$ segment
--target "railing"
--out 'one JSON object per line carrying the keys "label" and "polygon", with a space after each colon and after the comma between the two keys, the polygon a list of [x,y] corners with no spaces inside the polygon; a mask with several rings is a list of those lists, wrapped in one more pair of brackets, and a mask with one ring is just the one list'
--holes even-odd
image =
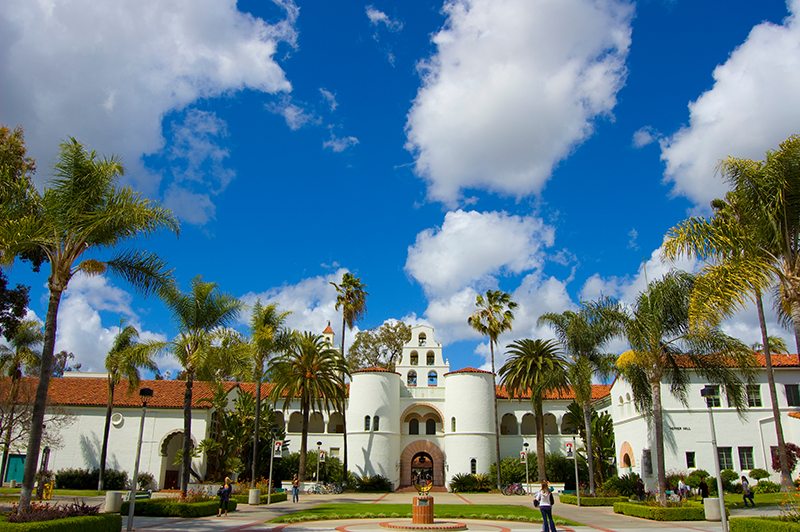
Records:
{"label": "railing", "polygon": [[406,390],[408,390],[408,396],[416,398],[445,398],[445,391],[443,388],[431,387],[421,387],[417,388],[413,387],[407,387]]}

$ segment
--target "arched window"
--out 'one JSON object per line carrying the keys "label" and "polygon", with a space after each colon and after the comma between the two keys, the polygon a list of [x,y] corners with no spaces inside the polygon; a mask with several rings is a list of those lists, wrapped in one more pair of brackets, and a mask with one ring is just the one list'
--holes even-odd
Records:
{"label": "arched window", "polygon": [[426,422],[426,434],[429,435],[434,435],[436,432],[436,424],[435,420],[429,418]]}
{"label": "arched window", "polygon": [[434,352],[430,351],[426,354],[426,359],[428,367],[429,366],[433,366],[435,362],[435,357]]}
{"label": "arched window", "polygon": [[428,374],[428,386],[437,386],[438,379],[437,374],[435,371],[430,371]]}
{"label": "arched window", "polygon": [[418,365],[418,361],[419,357],[417,351],[412,351],[410,354],[410,365],[414,365],[414,366]]}
{"label": "arched window", "polygon": [[522,421],[520,425],[520,433],[523,435],[532,435],[536,434],[536,428],[535,417],[532,413],[528,413],[523,416]]}
{"label": "arched window", "polygon": [[473,457],[470,461],[471,474],[473,474],[473,475],[477,473],[477,460],[474,458]]}
{"label": "arched window", "polygon": [[407,382],[408,386],[416,386],[417,384],[417,375],[415,371],[410,371],[407,376]]}
{"label": "arched window", "polygon": [[456,432],[456,419],[457,418],[453,417],[451,419],[451,430],[452,432]]}
{"label": "arched window", "polygon": [[365,416],[364,426],[364,430],[366,431],[370,431],[370,416]]}
{"label": "arched window", "polygon": [[518,432],[518,426],[517,421],[514,415],[509,413],[504,415],[501,420],[501,435],[516,435]]}
{"label": "arched window", "polygon": [[421,347],[426,345],[426,335],[423,331],[422,333],[420,333],[418,337],[419,345]]}
{"label": "arched window", "polygon": [[415,418],[410,420],[409,425],[409,434],[414,435],[418,435],[419,433],[419,420]]}
{"label": "arched window", "polygon": [[373,421],[373,430],[375,431],[379,431],[380,429],[380,420],[379,416],[375,415]]}

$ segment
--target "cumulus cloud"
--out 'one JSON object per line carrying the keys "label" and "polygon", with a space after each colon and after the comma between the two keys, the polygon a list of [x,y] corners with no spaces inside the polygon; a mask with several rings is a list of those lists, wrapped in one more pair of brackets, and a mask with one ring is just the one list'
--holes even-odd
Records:
{"label": "cumulus cloud", "polygon": [[414,245],[410,246],[405,269],[431,296],[449,296],[468,285],[483,288],[495,285],[494,277],[499,275],[516,274],[542,267],[544,250],[554,243],[554,229],[537,217],[510,215],[504,212],[482,212],[457,210],[446,214],[443,225],[439,228],[427,229],[418,234]]}
{"label": "cumulus cloud", "polygon": [[800,89],[800,25],[796,19],[800,2],[792,0],[787,3],[791,13],[780,26],[765,21],[754,27],[745,41],[730,56],[728,60],[713,71],[714,86],[689,105],[689,124],[661,142],[662,160],[666,162],[665,181],[673,183],[673,194],[685,196],[705,208],[712,199],[724,196],[729,187],[719,178],[715,178],[715,167],[720,159],[730,156],[762,160],[767,149],[777,149],[778,144],[797,131],[800,111],[796,96]]}
{"label": "cumulus cloud", "polygon": [[343,151],[350,147],[358,144],[359,142],[357,138],[351,136],[339,138],[331,131],[331,138],[323,142],[323,148],[329,148],[333,151],[338,153]]}
{"label": "cumulus cloud", "polygon": [[265,105],[265,109],[270,112],[284,117],[287,125],[293,132],[308,124],[318,124],[322,121],[314,113],[307,110],[293,102],[290,98],[285,98],[278,102],[271,102]]}
{"label": "cumulus cloud", "polygon": [[652,143],[661,138],[659,133],[649,126],[645,126],[633,133],[632,144],[634,148],[641,148]]}
{"label": "cumulus cloud", "polygon": [[[104,361],[112,345],[114,337],[118,334],[119,318],[125,318],[126,322],[139,330],[141,340],[168,340],[163,334],[144,330],[138,316],[131,307],[132,297],[128,292],[111,284],[107,278],[101,276],[89,277],[79,273],[71,281],[59,308],[57,335],[55,348],[56,352],[63,350],[74,353],[76,362],[82,364],[82,371],[105,371]],[[167,368],[180,366],[174,360],[158,359],[158,365]],[[109,324],[103,324],[101,312],[109,313],[114,316]]]}
{"label": "cumulus cloud", "polygon": [[[403,23],[397,20],[393,20],[383,12],[375,8],[371,5],[366,6],[366,13],[370,21],[371,25],[378,26],[382,25],[392,32],[397,32],[403,29]],[[377,33],[376,38],[377,40]]]}
{"label": "cumulus cloud", "polygon": [[416,173],[427,181],[429,198],[453,206],[461,199],[462,190],[479,188],[508,195],[523,196],[540,191],[550,176],[552,169],[592,133],[597,116],[609,116],[616,103],[616,95],[627,77],[625,63],[631,40],[632,4],[613,0],[548,0],[534,3],[525,0],[453,0],[445,3],[446,25],[433,39],[438,51],[418,66],[424,80],[406,120],[407,148],[414,155]]}
{"label": "cumulus cloud", "polygon": [[[296,38],[295,21],[299,10],[290,0],[278,1],[286,16],[272,24],[238,11],[235,0],[180,0],[172,2],[122,0],[113,2],[74,1],[68,3],[39,0],[10,0],[0,4],[0,78],[3,82],[0,100],[4,123],[24,125],[30,155],[41,161],[52,161],[58,141],[72,135],[102,154],[120,154],[124,159],[130,181],[148,195],[158,195],[164,176],[147,172],[141,157],[161,153],[166,145],[161,123],[166,115],[184,110],[199,99],[220,97],[245,88],[271,94],[291,91],[291,85],[273,56],[282,42],[293,46]],[[222,183],[208,185],[218,190]]]}

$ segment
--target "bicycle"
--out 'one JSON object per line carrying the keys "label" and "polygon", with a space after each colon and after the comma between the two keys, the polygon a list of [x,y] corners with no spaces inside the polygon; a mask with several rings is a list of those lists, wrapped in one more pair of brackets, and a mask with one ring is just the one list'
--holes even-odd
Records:
{"label": "bicycle", "polygon": [[519,483],[515,483],[506,486],[501,489],[501,493],[506,496],[515,495],[525,495],[526,493],[524,487]]}

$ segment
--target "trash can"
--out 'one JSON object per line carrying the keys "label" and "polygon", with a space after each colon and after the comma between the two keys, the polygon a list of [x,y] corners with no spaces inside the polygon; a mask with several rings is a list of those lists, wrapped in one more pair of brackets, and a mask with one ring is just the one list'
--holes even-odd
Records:
{"label": "trash can", "polygon": [[720,504],[719,498],[707,498],[703,499],[705,519],[708,521],[721,521]]}
{"label": "trash can", "polygon": [[250,489],[249,492],[249,497],[248,501],[249,505],[259,505],[260,503],[261,490],[259,489]]}
{"label": "trash can", "polygon": [[104,513],[116,513],[120,512],[122,503],[122,498],[123,492],[119,491],[107,491],[106,494],[104,509]]}

